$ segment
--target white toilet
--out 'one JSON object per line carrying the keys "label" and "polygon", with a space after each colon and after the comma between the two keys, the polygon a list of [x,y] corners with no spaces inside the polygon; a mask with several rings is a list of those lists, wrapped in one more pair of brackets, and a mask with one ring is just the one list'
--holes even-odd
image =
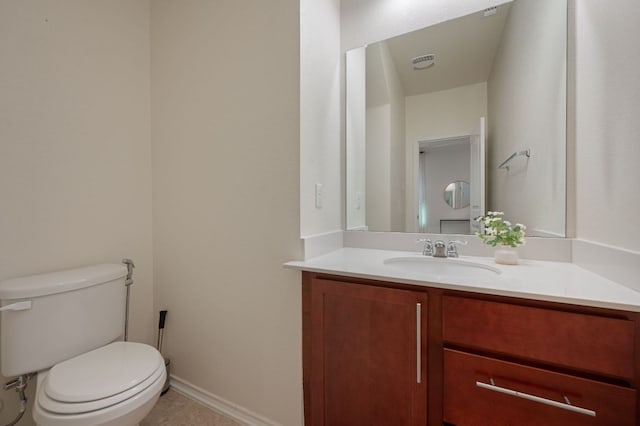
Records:
{"label": "white toilet", "polygon": [[1,372],[6,378],[37,372],[36,391],[33,414],[36,424],[46,426],[70,425],[81,426],[109,425],[126,426],[137,425],[150,411],[158,399],[165,381],[166,372],[163,358],[155,348],[145,344],[117,341],[123,333],[125,310],[125,286],[126,266],[118,264],[103,264],[76,269],[7,280],[0,283],[1,322],[0,337]]}

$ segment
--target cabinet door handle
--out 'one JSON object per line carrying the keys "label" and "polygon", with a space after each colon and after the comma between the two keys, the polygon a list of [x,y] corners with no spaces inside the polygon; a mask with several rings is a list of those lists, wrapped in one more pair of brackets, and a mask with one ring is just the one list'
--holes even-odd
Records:
{"label": "cabinet door handle", "polygon": [[[476,381],[476,386],[489,390],[513,396],[547,405],[582,414],[593,417],[596,417],[596,412],[592,410],[587,409],[571,405],[570,403],[565,403],[529,394],[498,386],[495,385],[492,378],[490,384],[478,381]],[[565,395],[565,400],[568,401],[568,399]]]}
{"label": "cabinet door handle", "polygon": [[419,385],[421,382],[421,303],[416,303],[416,380]]}

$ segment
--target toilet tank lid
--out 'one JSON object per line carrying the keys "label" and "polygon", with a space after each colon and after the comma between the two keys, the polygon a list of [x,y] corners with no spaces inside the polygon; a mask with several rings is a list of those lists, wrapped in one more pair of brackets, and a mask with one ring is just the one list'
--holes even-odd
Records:
{"label": "toilet tank lid", "polygon": [[115,280],[126,276],[127,272],[126,266],[122,264],[99,264],[78,268],[9,279],[0,282],[0,300],[12,300],[43,296],[75,290]]}

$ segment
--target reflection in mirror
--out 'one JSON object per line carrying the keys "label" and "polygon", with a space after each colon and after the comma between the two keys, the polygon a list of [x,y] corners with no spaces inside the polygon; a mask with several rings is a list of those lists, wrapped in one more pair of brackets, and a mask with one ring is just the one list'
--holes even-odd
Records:
{"label": "reflection in mirror", "polygon": [[[455,223],[466,222],[466,234],[471,230],[471,224],[470,217],[476,217],[480,215],[482,205],[480,201],[483,197],[483,183],[480,179],[483,161],[479,154],[482,151],[479,146],[481,139],[480,135],[466,135],[459,137],[419,141],[417,145],[418,149],[418,180],[416,186],[418,193],[418,231],[428,233],[440,233],[444,230],[442,223]],[[452,182],[463,181],[468,182],[466,192],[467,203],[463,207],[458,202],[454,211],[442,198],[442,189],[451,183]],[[474,231],[478,230],[475,222]],[[470,205],[473,198],[473,206]]]}
{"label": "reflection in mirror", "polygon": [[[473,219],[489,210],[505,211],[508,220],[527,224],[529,236],[565,236],[566,92],[566,0],[516,0],[497,7],[495,15],[482,11],[347,52],[346,64],[347,196],[347,229],[439,233],[453,229],[442,224],[468,221],[475,232]],[[469,207],[451,209],[442,201],[442,188],[452,181],[469,181]],[[529,160],[513,159],[508,169],[498,169],[499,165],[514,153],[531,148]],[[447,149],[457,152],[444,157]]]}
{"label": "reflection in mirror", "polygon": [[454,209],[459,209],[463,208],[468,207],[470,203],[469,190],[469,183],[465,181],[456,181],[450,183],[445,187],[444,192],[444,200],[448,206]]}

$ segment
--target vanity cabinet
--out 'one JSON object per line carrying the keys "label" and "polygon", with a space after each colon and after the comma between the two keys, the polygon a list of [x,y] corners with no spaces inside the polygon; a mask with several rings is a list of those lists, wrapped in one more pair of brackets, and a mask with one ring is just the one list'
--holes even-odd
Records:
{"label": "vanity cabinet", "polygon": [[427,297],[425,293],[365,285],[357,285],[324,279],[314,279],[309,288],[305,288],[306,300],[306,322],[304,355],[305,375],[305,425],[344,425],[422,425],[426,425],[426,355]]}
{"label": "vanity cabinet", "polygon": [[303,272],[303,348],[305,425],[403,425],[496,426],[561,425],[640,426],[637,389],[640,375],[640,317],[637,313],[420,286]]}

